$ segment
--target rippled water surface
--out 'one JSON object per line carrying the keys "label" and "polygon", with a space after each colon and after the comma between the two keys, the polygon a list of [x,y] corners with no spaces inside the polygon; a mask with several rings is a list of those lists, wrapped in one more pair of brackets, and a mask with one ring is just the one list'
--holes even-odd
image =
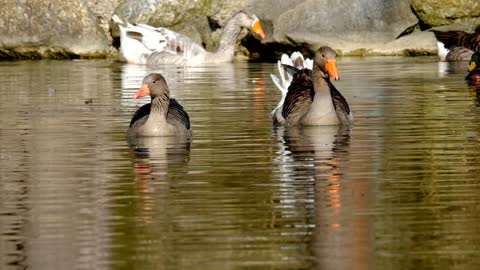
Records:
{"label": "rippled water surface", "polygon": [[[270,112],[281,97],[268,76],[274,71],[275,64],[242,63],[186,68],[132,66],[108,61],[66,61],[0,62],[0,215],[0,269],[477,269],[480,257],[480,112],[476,89],[467,86],[463,79],[465,67],[456,71],[432,58],[373,58],[340,58],[338,62],[341,80],[335,83],[349,102],[355,117],[355,125],[350,131],[327,126],[295,129],[272,128]],[[173,96],[189,111],[194,136],[190,143],[168,138],[151,138],[140,141],[136,147],[130,147],[125,137],[131,115],[149,98],[135,100],[130,97],[140,86],[142,78],[154,70],[165,75]]]}

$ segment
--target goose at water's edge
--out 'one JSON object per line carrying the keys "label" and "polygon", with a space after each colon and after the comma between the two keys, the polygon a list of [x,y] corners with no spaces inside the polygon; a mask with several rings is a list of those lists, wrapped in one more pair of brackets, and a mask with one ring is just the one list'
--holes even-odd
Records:
{"label": "goose at water's edge", "polygon": [[169,96],[169,90],[166,82],[163,76],[157,73],[151,73],[143,79],[142,86],[135,94],[134,98],[150,95],[151,99],[151,103],[146,104],[139,108],[132,117],[128,131],[128,137],[145,136],[191,136],[190,122],[188,114],[178,102]]}
{"label": "goose at water's edge", "polygon": [[224,27],[217,50],[213,52],[206,51],[201,45],[197,44],[187,37],[165,28],[161,27],[155,28],[151,26],[142,24],[132,24],[125,22],[116,15],[111,18],[119,25],[120,30],[121,50],[123,56],[129,63],[140,64],[163,64],[194,65],[206,63],[212,63],[229,62],[233,60],[236,40],[242,28],[248,28],[263,39],[265,35],[257,16],[241,11],[230,18]]}
{"label": "goose at water's edge", "polygon": [[449,31],[429,30],[433,32],[437,40],[438,53],[440,60],[445,61],[469,61],[471,57],[474,52],[480,51],[480,25],[476,27],[476,28],[474,33],[469,33],[462,31]]}
{"label": "goose at water's edge", "polygon": [[[305,68],[301,69],[288,67],[287,65],[279,66],[282,72],[293,74],[288,90],[276,108],[273,112],[273,123],[286,126],[311,125],[337,125],[350,126],[353,122],[353,116],[346,100],[330,81],[330,78],[339,79],[336,61],[336,53],[329,47],[321,47],[315,53],[312,70]],[[284,93],[284,89],[277,84],[277,87]]]}

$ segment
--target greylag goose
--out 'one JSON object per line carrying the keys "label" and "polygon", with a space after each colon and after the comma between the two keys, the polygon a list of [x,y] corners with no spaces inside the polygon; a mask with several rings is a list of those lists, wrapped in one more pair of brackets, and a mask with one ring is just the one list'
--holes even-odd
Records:
{"label": "greylag goose", "polygon": [[477,26],[474,33],[467,33],[463,31],[449,31],[429,30],[433,32],[437,40],[438,53],[441,60],[444,61],[469,61],[471,58],[473,53],[480,50],[480,26]]}
{"label": "greylag goose", "polygon": [[286,65],[283,66],[287,72],[293,73],[292,81],[289,86],[283,103],[278,106],[273,112],[273,120],[275,124],[286,126],[311,125],[340,125],[347,126],[351,125],[353,121],[353,117],[348,104],[346,100],[330,81],[330,77],[338,81],[339,77],[336,62],[336,53],[329,47],[321,47],[315,53],[312,70],[304,69],[291,68]]}
{"label": "greylag goose", "polygon": [[472,55],[468,69],[468,73],[465,79],[472,85],[480,85],[480,52],[476,52]]}
{"label": "greylag goose", "polygon": [[131,120],[128,131],[128,137],[143,136],[173,136],[177,135],[190,136],[191,134],[190,123],[188,114],[178,102],[169,96],[169,89],[163,75],[156,73],[152,73],[144,78],[140,89],[134,94],[134,98],[138,98],[149,94],[151,98],[151,103],[145,104],[136,111]]}
{"label": "greylag goose", "polygon": [[122,54],[129,63],[142,64],[166,64],[189,65],[196,65],[206,63],[212,63],[229,62],[233,60],[236,40],[242,28],[248,28],[263,39],[265,36],[258,17],[241,11],[228,20],[223,30],[217,50],[213,52],[206,51],[201,45],[195,43],[189,38],[168,29],[161,27],[156,28],[142,24],[131,24],[123,21],[118,16],[114,15],[112,19],[118,24],[120,29],[121,49]]}

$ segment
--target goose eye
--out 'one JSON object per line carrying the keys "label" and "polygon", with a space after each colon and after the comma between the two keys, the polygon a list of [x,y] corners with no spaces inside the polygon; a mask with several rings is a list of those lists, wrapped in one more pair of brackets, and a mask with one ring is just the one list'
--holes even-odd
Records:
{"label": "goose eye", "polygon": [[155,80],[151,83],[155,84],[157,81]]}
{"label": "goose eye", "polygon": [[325,58],[325,54],[322,54],[322,57]]}

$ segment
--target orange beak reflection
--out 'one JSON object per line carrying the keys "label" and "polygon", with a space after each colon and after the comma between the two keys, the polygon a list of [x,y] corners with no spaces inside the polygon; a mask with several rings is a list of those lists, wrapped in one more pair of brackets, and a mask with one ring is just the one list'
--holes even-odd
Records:
{"label": "orange beak reflection", "polygon": [[261,37],[263,40],[265,37],[265,35],[262,27],[261,26],[259,19],[257,19],[259,18],[255,19],[251,27],[251,30]]}
{"label": "orange beak reflection", "polygon": [[336,80],[339,80],[339,76],[337,68],[336,61],[335,59],[328,59],[325,68],[327,72],[328,72],[330,76]]}
{"label": "orange beak reflection", "polygon": [[150,90],[147,84],[143,84],[139,90],[134,94],[133,98],[135,98],[135,99],[143,96],[148,95],[150,94]]}

